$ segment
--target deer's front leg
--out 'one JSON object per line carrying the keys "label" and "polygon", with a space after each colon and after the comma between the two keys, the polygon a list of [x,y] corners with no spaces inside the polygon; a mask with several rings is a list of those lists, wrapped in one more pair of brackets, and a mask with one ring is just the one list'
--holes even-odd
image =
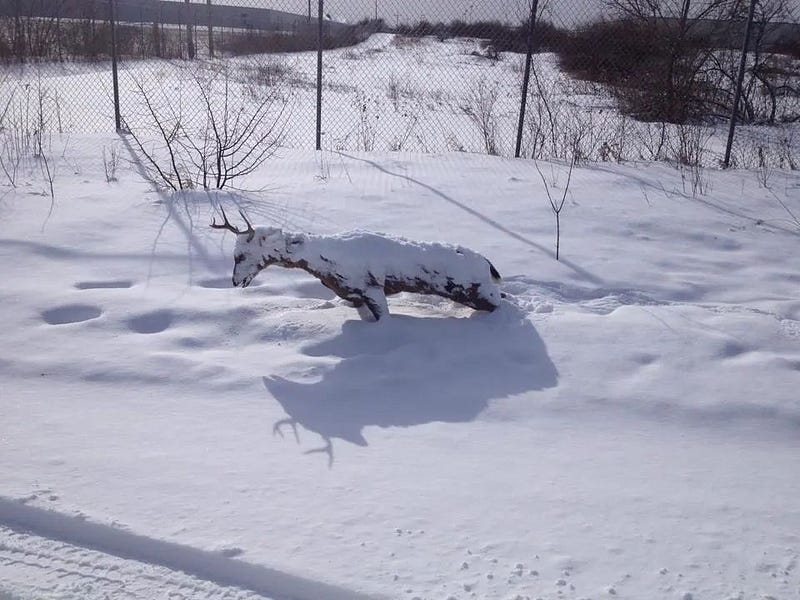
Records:
{"label": "deer's front leg", "polygon": [[379,321],[383,316],[388,315],[388,306],[383,287],[373,286],[368,286],[363,294],[363,302],[374,317],[376,321]]}

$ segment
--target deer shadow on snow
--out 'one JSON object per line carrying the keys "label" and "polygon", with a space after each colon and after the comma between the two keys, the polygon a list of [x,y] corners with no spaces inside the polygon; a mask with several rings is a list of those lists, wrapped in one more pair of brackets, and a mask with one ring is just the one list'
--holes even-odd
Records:
{"label": "deer shadow on snow", "polygon": [[514,307],[505,301],[498,310],[490,314],[477,312],[468,318],[393,316],[378,323],[353,320],[346,322],[337,337],[303,348],[303,354],[314,357],[340,358],[317,382],[294,382],[281,377],[264,377],[263,382],[268,393],[281,405],[288,417],[274,423],[273,432],[282,435],[287,426],[293,427],[295,440],[300,443],[296,425],[320,435],[325,445],[305,453],[326,453],[332,466],[334,437],[361,446],[368,446],[363,430],[367,427],[411,427],[434,422],[465,423],[475,420],[487,407],[491,400],[556,386],[558,373],[532,323]]}

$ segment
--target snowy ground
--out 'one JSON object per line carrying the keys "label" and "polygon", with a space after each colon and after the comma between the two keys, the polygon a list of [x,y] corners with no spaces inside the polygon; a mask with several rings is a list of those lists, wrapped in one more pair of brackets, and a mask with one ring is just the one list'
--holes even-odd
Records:
{"label": "snowy ground", "polygon": [[[258,174],[268,191],[238,200],[257,223],[322,234],[360,227],[415,239],[463,244],[488,256],[503,275],[508,301],[494,314],[478,313],[439,299],[408,295],[390,299],[391,320],[369,323],[304,273],[269,268],[246,290],[230,288],[233,237],[207,228],[212,214],[205,194],[159,195],[125,164],[116,183],[106,184],[96,149],[112,140],[82,140],[58,172],[53,210],[39,183],[1,188],[0,245],[0,588],[0,599],[205,597],[490,599],[533,598],[797,598],[800,594],[800,277],[798,228],[780,202],[800,214],[800,177],[776,172],[767,191],[750,172],[710,173],[711,193],[697,198],[685,194],[679,173],[665,164],[576,168],[563,215],[562,261],[553,260],[554,220],[533,163],[473,155],[349,154],[286,151]],[[556,194],[567,179],[563,166],[540,163]]]}

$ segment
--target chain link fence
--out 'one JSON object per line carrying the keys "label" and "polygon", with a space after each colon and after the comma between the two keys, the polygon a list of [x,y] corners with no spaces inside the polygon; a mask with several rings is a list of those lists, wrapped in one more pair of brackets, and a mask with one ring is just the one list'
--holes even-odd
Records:
{"label": "chain link fence", "polygon": [[[184,1],[140,0],[3,0],[0,9],[0,126],[6,150],[18,131],[73,133],[128,131],[141,151],[171,153],[170,141],[184,134],[184,160],[203,163],[208,145],[229,144],[231,151],[267,156],[279,146],[355,151],[469,152],[586,161],[664,160],[711,166],[727,159],[733,166],[797,168],[800,113],[800,27],[792,0],[493,0],[268,0]],[[739,127],[730,147],[725,148],[732,114]]]}

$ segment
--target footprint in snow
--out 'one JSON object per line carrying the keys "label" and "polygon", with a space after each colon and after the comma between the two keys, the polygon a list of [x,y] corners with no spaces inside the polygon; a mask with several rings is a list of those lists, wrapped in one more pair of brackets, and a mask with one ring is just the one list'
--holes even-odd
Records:
{"label": "footprint in snow", "polygon": [[210,343],[206,340],[201,339],[196,337],[182,337],[174,341],[177,345],[182,348],[195,350],[196,349],[203,349],[209,347]]}
{"label": "footprint in snow", "polygon": [[195,283],[196,286],[211,289],[217,289],[232,288],[233,286],[232,281],[230,277],[220,277],[218,278],[213,278],[201,280]]}
{"label": "footprint in snow", "polygon": [[[632,360],[638,364],[642,366],[646,366],[650,365],[654,363],[658,360],[658,356],[654,354],[644,352],[642,353],[637,353],[632,356]],[[612,554],[620,555],[624,553],[624,550],[620,548],[613,548],[608,551]]]}
{"label": "footprint in snow", "polygon": [[734,341],[728,341],[724,342],[718,350],[718,355],[720,358],[727,359],[734,358],[748,352],[748,350],[745,346]]}
{"label": "footprint in snow", "polygon": [[101,316],[103,311],[97,305],[81,304],[68,304],[46,310],[41,313],[43,320],[50,325],[59,325],[82,322],[97,318]]}
{"label": "footprint in snow", "polygon": [[133,282],[128,280],[102,280],[98,281],[84,281],[75,283],[74,287],[80,290],[99,289],[124,289],[132,287]]}
{"label": "footprint in snow", "polygon": [[153,334],[163,332],[171,326],[174,316],[170,311],[164,310],[158,310],[138,315],[127,320],[127,325],[130,330],[142,334]]}

